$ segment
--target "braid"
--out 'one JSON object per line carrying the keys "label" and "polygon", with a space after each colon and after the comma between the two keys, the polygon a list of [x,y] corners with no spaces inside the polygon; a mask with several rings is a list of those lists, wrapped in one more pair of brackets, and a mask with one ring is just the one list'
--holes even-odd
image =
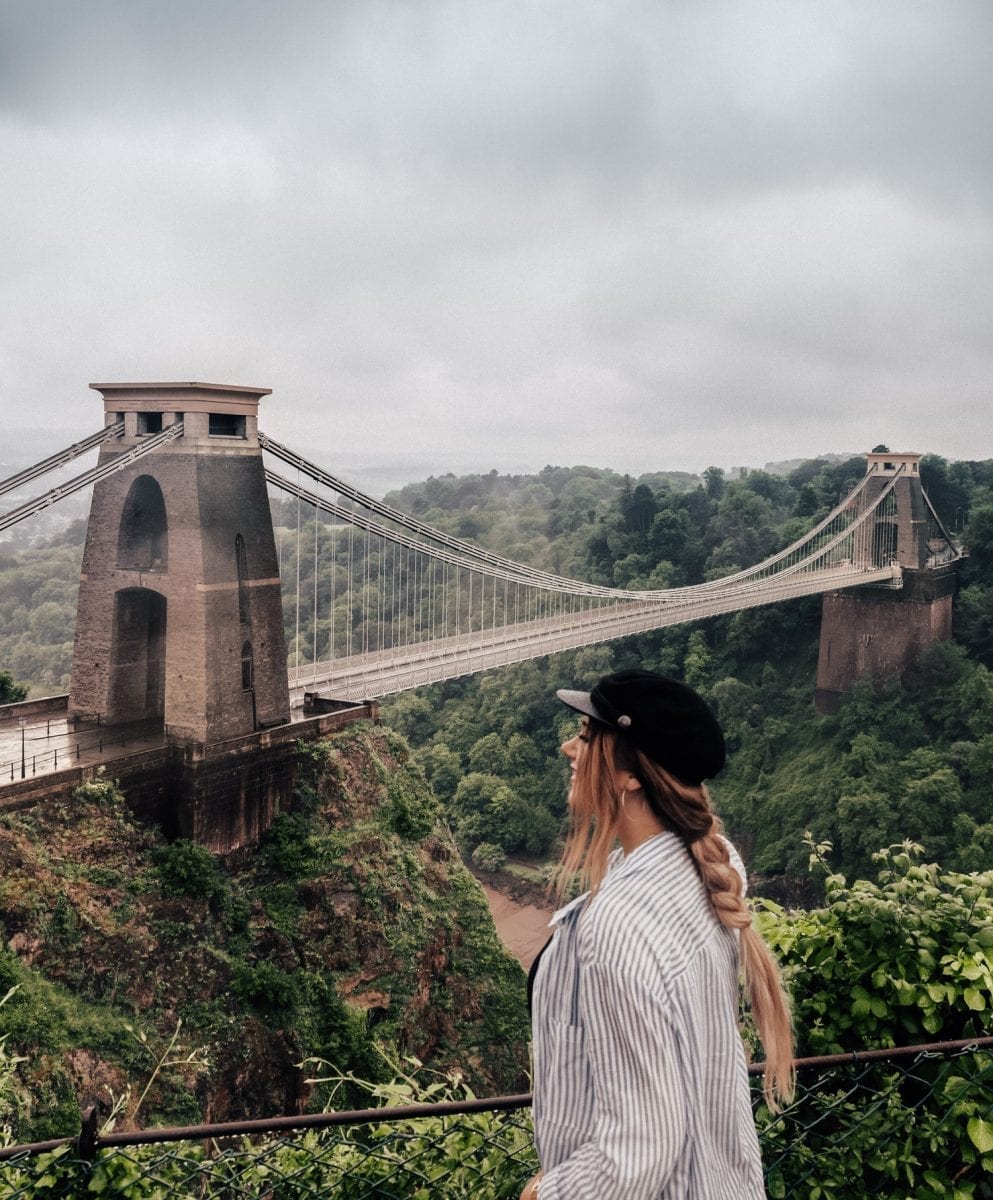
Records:
{"label": "braid", "polygon": [[745,896],[742,876],[731,861],[728,841],[723,837],[721,821],[712,811],[706,787],[685,785],[638,751],[635,773],[641,781],[645,798],[665,825],[683,837],[705,887],[715,914],[722,925],[738,933],[745,992],[766,1056],[763,1090],[771,1111],[778,1111],[780,1102],[792,1099],[794,1083],[792,1015],[777,962],[753,923],[753,915]]}
{"label": "braid", "polygon": [[712,831],[690,843],[689,848],[718,919],[726,926],[739,931],[751,925],[752,915],[745,900],[743,882],[738,870],[731,864],[727,841],[720,835],[721,826],[718,819],[713,816]]}

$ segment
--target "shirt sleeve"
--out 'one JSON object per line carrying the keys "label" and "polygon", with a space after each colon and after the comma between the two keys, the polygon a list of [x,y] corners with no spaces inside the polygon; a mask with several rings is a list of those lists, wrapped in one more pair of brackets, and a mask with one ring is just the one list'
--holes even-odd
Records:
{"label": "shirt sleeve", "polygon": [[684,1092],[676,1041],[663,1001],[617,965],[595,962],[583,968],[580,985],[580,1004],[587,1042],[586,1047],[594,1082],[596,1117],[593,1136],[565,1160],[544,1174],[539,1187],[539,1200],[655,1200],[672,1173],[683,1147],[686,1132]]}

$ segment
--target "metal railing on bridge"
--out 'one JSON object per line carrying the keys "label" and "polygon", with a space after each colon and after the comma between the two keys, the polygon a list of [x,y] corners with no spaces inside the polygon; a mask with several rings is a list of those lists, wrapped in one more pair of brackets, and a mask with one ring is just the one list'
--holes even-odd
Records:
{"label": "metal railing on bridge", "polygon": [[[0,1149],[0,1200],[28,1200],[43,1195],[51,1200],[97,1194],[105,1198],[170,1197],[204,1200],[419,1200],[514,1200],[537,1165],[531,1137],[529,1095],[381,1108],[176,1129],[100,1133],[91,1110],[78,1137]],[[772,1115],[765,1106],[757,1077],[761,1067],[753,1068],[753,1099],[769,1196],[829,1200],[936,1198],[986,1200],[993,1195],[993,1037],[799,1060],[797,1098],[785,1111]]]}
{"label": "metal railing on bridge", "polygon": [[[143,748],[162,741],[161,724],[147,722],[126,726],[105,727],[98,722],[68,726],[65,718],[35,723],[31,727],[30,744],[24,738],[19,751],[17,745],[18,736],[16,731],[0,738],[0,749],[6,746],[6,755],[0,758],[0,785],[76,766],[85,761],[100,760],[118,750]],[[45,749],[38,748],[43,741]],[[46,733],[40,732],[47,725]]]}

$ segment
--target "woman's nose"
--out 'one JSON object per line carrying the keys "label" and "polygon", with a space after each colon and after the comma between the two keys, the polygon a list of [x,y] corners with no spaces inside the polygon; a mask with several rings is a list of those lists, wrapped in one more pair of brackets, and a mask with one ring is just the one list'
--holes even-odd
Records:
{"label": "woman's nose", "polygon": [[561,751],[565,756],[571,760],[577,757],[581,743],[580,735],[576,735],[569,739],[563,742],[561,746]]}

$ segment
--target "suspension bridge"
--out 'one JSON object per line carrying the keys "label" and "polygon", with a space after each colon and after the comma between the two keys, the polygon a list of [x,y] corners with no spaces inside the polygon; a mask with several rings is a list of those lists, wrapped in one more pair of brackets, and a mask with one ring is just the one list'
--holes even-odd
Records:
{"label": "suspension bridge", "polygon": [[[280,541],[292,544],[292,575],[281,580],[289,648],[287,673],[293,707],[301,706],[306,692],[329,692],[346,700],[379,696],[636,633],[803,596],[863,585],[902,587],[904,569],[895,552],[896,488],[912,468],[911,456],[897,456],[889,470],[873,460],[865,477],[837,507],[794,543],[764,561],[720,579],[684,587],[650,591],[609,588],[552,574],[508,559],[436,529],[368,495],[259,430],[258,446],[285,471],[267,466],[264,474],[271,489],[296,501],[295,522]],[[183,436],[183,421],[176,422],[0,516],[0,532],[115,474],[141,468],[138,464]],[[89,437],[0,482],[0,496],[16,491],[95,448],[124,438],[124,421],[116,421]],[[953,561],[961,552],[925,496],[927,567]]]}
{"label": "suspension bridge", "polygon": [[[373,498],[257,428],[259,402],[269,389],[186,384],[92,384],[104,397],[105,427],[0,482],[0,494],[16,501],[0,518],[1,532],[88,488],[93,491],[81,580],[67,725],[156,726],[174,743],[208,745],[299,721],[319,703],[346,704],[684,622],[820,593],[839,598],[832,642],[822,634],[821,684],[842,691],[846,675],[885,665],[896,599],[914,594],[927,611],[907,623],[910,646],[950,631],[949,569],[962,553],[923,492],[917,454],[869,454],[865,478],[802,537],[769,558],[720,579],[660,590],[617,589],[566,577],[497,554]],[[870,632],[852,632],[844,597],[873,596],[854,615]],[[98,462],[66,479],[64,474],[95,450]],[[45,491],[44,479],[55,472],[60,480]],[[271,507],[281,514],[274,532]]]}
{"label": "suspension bridge", "polygon": [[[289,666],[290,694],[299,698],[304,691],[326,689],[345,696],[382,695],[565,650],[706,617],[844,587],[871,584],[901,587],[903,573],[889,540],[879,537],[880,524],[895,518],[894,490],[905,468],[902,463],[872,495],[870,473],[839,506],[799,540],[763,562],[722,579],[685,587],[652,591],[607,588],[543,572],[487,552],[471,543],[449,536],[356,491],[276,441],[260,434],[262,449],[296,470],[294,480],[267,469],[269,483],[332,521],[322,541],[316,523],[311,576],[317,582],[323,553],[335,578],[335,558],[343,553],[347,565],[344,595],[356,597],[360,615],[341,631],[334,630],[335,614],[342,610],[333,592],[307,598],[313,641],[307,648],[291,642],[295,654],[308,659]],[[954,554],[951,540],[935,529],[933,559]],[[323,598],[326,616],[322,639],[314,619]],[[292,603],[302,603],[298,589]]]}

